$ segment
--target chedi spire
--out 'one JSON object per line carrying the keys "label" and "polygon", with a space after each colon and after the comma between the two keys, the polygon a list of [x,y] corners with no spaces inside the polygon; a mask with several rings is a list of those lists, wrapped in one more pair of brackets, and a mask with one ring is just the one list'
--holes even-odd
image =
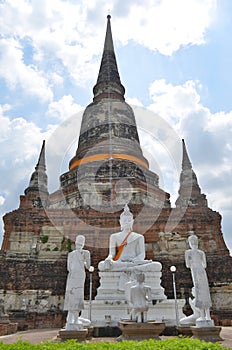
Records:
{"label": "chedi spire", "polygon": [[140,143],[135,117],[132,107],[125,102],[124,96],[125,90],[121,83],[114,51],[110,20],[110,16],[108,14],[106,33],[101,62],[97,82],[93,89],[94,93],[94,99],[86,108],[83,114],[80,131],[78,146],[75,154],[69,162],[69,171],[60,176],[61,187],[68,205],[85,207],[91,205],[116,207],[123,202],[142,204],[149,200],[154,207],[170,207],[169,194],[159,188],[159,179],[158,175],[150,171],[148,160],[144,157]]}
{"label": "chedi spire", "polygon": [[47,178],[45,160],[45,141],[43,141],[43,142],[39,157],[35,170],[32,174],[30,180],[29,185],[25,190],[25,195],[36,192],[46,194],[48,194],[47,183]]}
{"label": "chedi spire", "polygon": [[182,147],[183,151],[182,162],[182,168],[180,176],[180,186],[178,191],[179,195],[176,201],[176,207],[182,208],[186,207],[207,206],[207,202],[205,194],[202,194],[196,175],[192,168],[192,165],[189,158],[185,144],[184,139],[182,139]]}
{"label": "chedi spire", "polygon": [[111,17],[109,14],[107,17],[107,26],[104,46],[100,68],[98,76],[97,82],[93,89],[94,97],[94,101],[103,98],[114,98],[124,100],[125,89],[121,83],[119,74],[115,55],[110,22]]}

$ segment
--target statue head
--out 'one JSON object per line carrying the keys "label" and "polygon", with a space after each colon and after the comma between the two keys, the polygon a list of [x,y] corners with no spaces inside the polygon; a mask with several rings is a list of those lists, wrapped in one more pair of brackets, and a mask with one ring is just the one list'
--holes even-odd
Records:
{"label": "statue head", "polygon": [[195,235],[193,234],[189,236],[188,239],[189,244],[191,248],[198,248],[198,237]]}
{"label": "statue head", "polygon": [[85,243],[85,237],[83,235],[80,235],[76,236],[75,244],[76,248],[83,248]]}
{"label": "statue head", "polygon": [[120,221],[121,229],[125,229],[132,230],[134,219],[133,221],[133,216],[127,204],[126,204],[124,208],[124,210],[120,216]]}

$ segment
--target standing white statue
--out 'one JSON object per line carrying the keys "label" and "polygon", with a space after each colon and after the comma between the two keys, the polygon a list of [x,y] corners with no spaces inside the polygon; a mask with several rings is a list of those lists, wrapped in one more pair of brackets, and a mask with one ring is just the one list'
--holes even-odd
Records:
{"label": "standing white statue", "polygon": [[185,257],[186,267],[191,269],[191,273],[194,287],[195,297],[194,303],[196,308],[198,308],[200,313],[200,317],[196,321],[196,323],[200,321],[207,321],[211,320],[210,314],[210,310],[209,310],[212,305],[209,288],[207,275],[205,270],[206,266],[206,258],[205,254],[202,250],[198,249],[198,239],[196,235],[191,235],[188,239],[189,244],[191,249],[187,250],[185,253]]}
{"label": "standing white statue", "polygon": [[83,249],[85,242],[85,237],[81,235],[77,235],[75,243],[76,249],[68,254],[67,265],[68,275],[66,284],[66,288],[64,306],[64,310],[68,310],[68,313],[66,321],[66,330],[77,330],[89,325],[91,321],[79,317],[81,312],[84,308],[84,286],[86,275],[85,268],[90,269],[90,252]]}
{"label": "standing white statue", "polygon": [[131,317],[132,321],[143,322],[147,322],[147,312],[149,308],[149,303],[152,299],[151,294],[151,287],[148,286],[144,284],[145,276],[142,272],[136,275],[136,277],[137,283],[133,286],[130,288],[129,295],[129,304],[131,307]]}

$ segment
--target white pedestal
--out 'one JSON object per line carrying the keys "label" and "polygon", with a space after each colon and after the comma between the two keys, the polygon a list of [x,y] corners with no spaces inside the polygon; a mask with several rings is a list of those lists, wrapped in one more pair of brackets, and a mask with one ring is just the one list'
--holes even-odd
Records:
{"label": "white pedestal", "polygon": [[[99,300],[92,300],[91,317],[91,325],[94,327],[118,327],[118,323],[122,320],[129,319],[128,303],[124,300],[109,301]],[[164,322],[168,326],[176,326],[176,320],[175,301],[172,299],[167,299],[156,303],[156,305],[150,305],[147,316],[148,316],[148,320],[154,320],[160,322]],[[179,299],[177,300],[179,316],[180,318],[184,317],[182,310],[185,303],[185,299]],[[85,308],[82,313],[82,317],[89,318],[89,302],[85,301]]]}
{"label": "white pedestal", "polygon": [[[134,276],[134,272],[114,271],[107,272],[99,271],[100,282],[100,286],[97,291],[97,294],[95,300],[103,300],[108,301],[115,300],[119,300],[123,301],[126,300],[125,293],[125,284],[131,280]],[[163,300],[167,298],[164,293],[164,289],[161,285],[161,279],[162,271],[144,271],[145,277],[145,284],[151,287],[152,300]]]}

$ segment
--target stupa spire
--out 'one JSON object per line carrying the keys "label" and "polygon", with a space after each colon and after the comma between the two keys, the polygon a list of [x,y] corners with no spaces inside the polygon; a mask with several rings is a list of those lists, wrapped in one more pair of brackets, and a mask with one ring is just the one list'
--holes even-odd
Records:
{"label": "stupa spire", "polygon": [[192,165],[189,158],[186,147],[184,139],[182,139],[182,151],[183,149],[182,153],[183,151],[182,164],[182,169],[192,169]]}
{"label": "stupa spire", "polygon": [[29,186],[25,189],[25,193],[26,195],[29,193],[33,192],[37,192],[48,193],[47,184],[46,164],[45,163],[45,140],[44,140],[42,145],[37,164],[35,167],[35,171],[32,174],[30,179]]}
{"label": "stupa spire", "polygon": [[110,21],[111,17],[109,14],[107,17],[107,26],[105,40],[104,47],[104,51],[108,50],[113,51],[114,51],[113,39],[112,36],[111,25]]}
{"label": "stupa spire", "polygon": [[[89,205],[91,201],[91,205],[112,206],[117,205],[123,201],[137,203],[142,203],[146,195],[155,206],[163,206],[170,207],[169,195],[159,188],[159,176],[149,170],[149,164],[147,160],[144,156],[140,145],[135,116],[131,107],[125,102],[124,95],[125,89],[121,83],[114,51],[110,20],[110,14],[107,17],[107,26],[102,58],[96,85],[93,89],[94,93],[94,99],[86,108],[83,114],[81,125],[78,145],[76,153],[69,163],[69,171],[61,175],[60,180],[61,184],[61,188],[66,197],[66,202],[74,207]],[[131,185],[124,188],[123,185],[129,181]],[[78,195],[74,192],[78,189]]]}
{"label": "stupa spire", "polygon": [[192,165],[189,158],[186,147],[184,139],[182,139],[182,168],[180,176],[180,186],[178,191],[179,195],[176,201],[176,207],[182,208],[183,207],[207,206],[207,202],[205,194],[202,194],[196,175],[192,168]]}
{"label": "stupa spire", "polygon": [[110,21],[111,17],[109,14],[107,17],[107,25],[103,53],[99,72],[97,82],[93,89],[94,97],[94,101],[102,98],[114,98],[124,100],[125,89],[120,80],[114,48],[111,27],[111,23]]}
{"label": "stupa spire", "polygon": [[42,169],[46,170],[45,159],[45,140],[43,140],[43,141],[39,157],[38,162],[35,169],[36,169],[36,170],[44,168]]}

